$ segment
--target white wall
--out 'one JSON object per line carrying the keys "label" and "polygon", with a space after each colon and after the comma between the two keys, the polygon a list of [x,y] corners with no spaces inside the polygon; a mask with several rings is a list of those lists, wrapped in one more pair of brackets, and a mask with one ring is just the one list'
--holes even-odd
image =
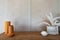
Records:
{"label": "white wall", "polygon": [[29,16],[30,18],[28,11],[28,1],[26,0],[9,0],[8,3],[8,8],[7,19],[11,21],[14,25],[15,27],[15,31],[30,31],[29,22]]}
{"label": "white wall", "polygon": [[4,32],[4,21],[9,20],[11,21],[14,26],[16,32],[17,31],[40,31],[40,23],[42,19],[42,18],[46,17],[43,15],[50,13],[48,12],[52,12],[54,15],[55,17],[55,14],[58,14],[56,13],[60,14],[60,10],[59,12],[60,8],[59,10],[60,5],[60,1],[58,0],[0,0],[0,22],[1,20],[0,25],[0,33]]}
{"label": "white wall", "polygon": [[0,0],[0,33],[4,32],[4,21],[6,20],[7,8],[6,10],[7,6],[6,8],[7,5],[5,0]]}

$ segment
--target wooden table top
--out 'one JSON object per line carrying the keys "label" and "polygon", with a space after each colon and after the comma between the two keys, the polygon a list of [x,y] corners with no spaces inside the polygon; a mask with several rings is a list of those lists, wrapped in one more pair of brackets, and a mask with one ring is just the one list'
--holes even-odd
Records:
{"label": "wooden table top", "polygon": [[41,32],[15,32],[15,36],[11,37],[7,37],[4,33],[0,34],[0,40],[60,40],[60,35],[49,35],[45,37],[41,36],[40,33]]}

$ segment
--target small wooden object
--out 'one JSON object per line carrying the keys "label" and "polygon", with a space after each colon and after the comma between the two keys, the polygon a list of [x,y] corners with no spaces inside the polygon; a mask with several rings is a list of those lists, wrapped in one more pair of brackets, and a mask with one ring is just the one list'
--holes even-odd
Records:
{"label": "small wooden object", "polygon": [[9,27],[9,31],[7,35],[8,36],[10,37],[14,35],[14,29],[13,25],[10,25]]}
{"label": "small wooden object", "polygon": [[9,34],[8,33],[9,29],[8,31],[10,25],[10,21],[6,21],[5,24],[5,34]]}

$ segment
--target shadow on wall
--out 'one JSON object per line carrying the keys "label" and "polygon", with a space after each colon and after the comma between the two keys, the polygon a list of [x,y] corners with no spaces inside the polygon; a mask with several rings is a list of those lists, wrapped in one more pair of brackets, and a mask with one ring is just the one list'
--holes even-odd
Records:
{"label": "shadow on wall", "polygon": [[30,25],[29,27],[28,22],[26,19],[16,18],[15,17],[13,24],[16,32],[17,30],[18,32],[21,31],[38,31],[45,30],[44,27],[43,28],[40,24],[40,22],[36,22],[32,24],[34,25]]}
{"label": "shadow on wall", "polygon": [[47,25],[45,24],[40,24],[41,28],[40,26],[41,31],[46,31],[46,29]]}
{"label": "shadow on wall", "polygon": [[56,13],[58,14],[56,15],[60,17],[60,13]]}
{"label": "shadow on wall", "polygon": [[37,21],[39,22],[32,23],[34,24],[29,26],[28,23],[29,22],[25,19],[18,18],[14,19],[14,20],[13,24],[16,32],[17,30],[18,32],[21,31],[41,31],[46,30],[46,26],[48,25],[43,24],[39,24],[42,22]]}
{"label": "shadow on wall", "polygon": [[28,31],[28,29],[27,20],[25,19],[18,18],[14,19],[13,25],[14,24],[15,31]]}
{"label": "shadow on wall", "polygon": [[54,13],[54,17],[60,17],[60,13],[56,13],[55,15]]}

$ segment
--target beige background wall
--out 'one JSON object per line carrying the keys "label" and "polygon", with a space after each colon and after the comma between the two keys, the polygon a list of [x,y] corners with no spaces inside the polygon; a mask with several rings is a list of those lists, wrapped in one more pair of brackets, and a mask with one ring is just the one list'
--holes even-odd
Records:
{"label": "beige background wall", "polygon": [[32,31],[39,31],[41,26],[40,25],[41,21],[45,18],[45,15],[50,13],[51,11],[53,14],[53,16],[58,16],[55,14],[59,14],[60,16],[59,8],[60,4],[59,3],[60,1],[58,0],[31,0],[31,15],[32,27],[31,26]]}
{"label": "beige background wall", "polygon": [[40,25],[42,18],[44,18],[46,13],[47,15],[50,11],[51,12],[54,14],[54,17],[57,13],[60,14],[60,10],[59,12],[60,8],[59,10],[60,4],[60,0],[0,0],[0,22],[1,20],[0,25],[0,33],[4,32],[4,21],[9,20],[11,21],[14,26],[16,32],[17,31],[40,31]]}

